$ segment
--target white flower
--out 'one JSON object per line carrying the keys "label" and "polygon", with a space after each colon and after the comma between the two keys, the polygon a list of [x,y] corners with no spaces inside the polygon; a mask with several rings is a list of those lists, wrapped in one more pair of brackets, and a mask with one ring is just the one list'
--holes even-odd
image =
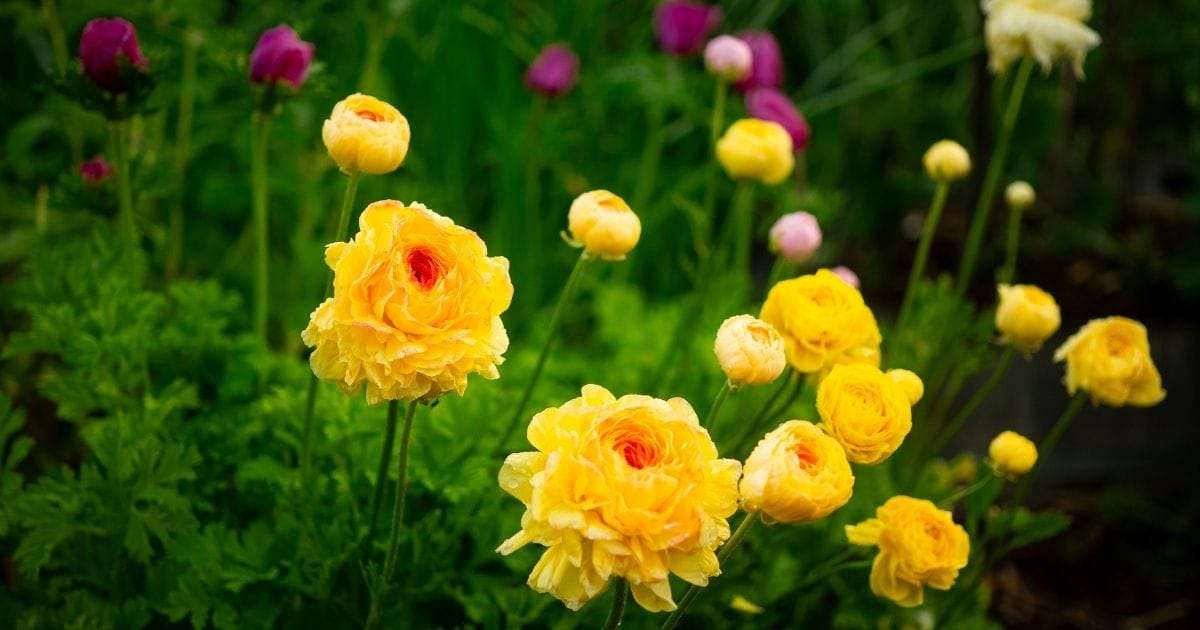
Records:
{"label": "white flower", "polygon": [[990,58],[990,68],[997,73],[1004,72],[1014,60],[1029,54],[1048,72],[1055,61],[1064,58],[1070,58],[1076,76],[1083,76],[1083,61],[1086,53],[1100,43],[1099,35],[1082,23],[1091,16],[1091,0],[982,0],[982,9],[986,15],[985,32]]}

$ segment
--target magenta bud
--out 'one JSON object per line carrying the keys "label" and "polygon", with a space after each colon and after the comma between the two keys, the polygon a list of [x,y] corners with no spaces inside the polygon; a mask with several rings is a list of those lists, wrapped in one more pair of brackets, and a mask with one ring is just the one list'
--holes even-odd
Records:
{"label": "magenta bud", "polygon": [[679,0],[670,0],[659,5],[654,14],[654,31],[660,48],[665,52],[672,55],[683,56],[694,54],[703,46],[712,30],[721,22],[723,16],[720,8],[699,3]]}
{"label": "magenta bud", "polygon": [[79,174],[84,183],[90,185],[96,185],[102,182],[111,176],[115,171],[112,165],[106,160],[104,156],[98,154],[91,159],[79,165]]}
{"label": "magenta bud", "polygon": [[788,132],[792,139],[793,148],[795,152],[803,151],[807,144],[810,134],[810,128],[807,122],[785,94],[774,88],[755,88],[746,92],[744,100],[747,111],[751,117],[778,123]]}
{"label": "magenta bud", "polygon": [[816,252],[822,242],[822,233],[817,220],[812,214],[803,211],[786,214],[779,218],[771,228],[769,234],[770,249],[782,256],[790,262],[798,264],[809,260]]}
{"label": "magenta bud", "polygon": [[782,80],[782,54],[776,38],[769,31],[746,31],[736,35],[750,46],[752,54],[752,63],[750,75],[734,84],[736,88],[743,91],[758,87],[778,88]]}
{"label": "magenta bud", "polygon": [[261,35],[250,56],[250,81],[257,83],[288,83],[294,91],[298,90],[305,80],[314,54],[315,45],[301,40],[293,29],[286,25],[281,25],[266,31]]}
{"label": "magenta bud", "polygon": [[553,44],[545,47],[532,63],[524,76],[524,82],[527,87],[548,96],[557,96],[568,92],[574,85],[577,79],[579,62],[578,57],[564,44]]}
{"label": "magenta bud", "polygon": [[84,75],[95,84],[111,93],[120,93],[125,91],[127,87],[121,79],[118,58],[124,56],[129,64],[143,71],[148,67],[148,62],[139,47],[135,27],[129,22],[120,18],[96,18],[86,24],[81,35],[79,47],[79,57],[82,63]]}

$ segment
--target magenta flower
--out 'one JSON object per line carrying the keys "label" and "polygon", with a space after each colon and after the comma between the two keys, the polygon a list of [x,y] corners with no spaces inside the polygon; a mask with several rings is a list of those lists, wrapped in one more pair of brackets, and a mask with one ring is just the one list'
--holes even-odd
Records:
{"label": "magenta flower", "polygon": [[97,18],[88,22],[83,29],[79,46],[79,57],[82,63],[84,75],[94,83],[110,93],[124,92],[127,88],[120,76],[118,57],[124,56],[128,64],[144,71],[149,65],[138,45],[135,27],[129,22],[120,18]]}
{"label": "magenta flower", "polygon": [[284,82],[290,84],[294,92],[298,90],[305,80],[314,52],[314,45],[301,40],[293,29],[286,25],[281,25],[263,32],[250,56],[250,81],[257,83],[271,83]]}
{"label": "magenta flower", "polygon": [[781,84],[782,76],[782,56],[778,42],[770,32],[764,31],[746,31],[736,35],[750,46],[752,53],[752,64],[749,76],[734,84],[737,89],[744,91],[757,87],[777,88]]}
{"label": "magenta flower", "polygon": [[804,150],[810,135],[810,127],[802,115],[795,107],[787,96],[778,90],[771,88],[754,88],[745,94],[745,104],[748,114],[754,118],[775,122],[782,126],[792,138],[793,150],[797,152]]}
{"label": "magenta flower", "polygon": [[574,85],[577,78],[579,62],[578,57],[564,44],[554,44],[545,47],[532,63],[524,76],[524,82],[527,87],[548,96],[552,97],[567,93]]}
{"label": "magenta flower", "polygon": [[102,182],[111,176],[115,172],[113,166],[105,159],[103,155],[98,154],[91,159],[82,163],[79,167],[79,173],[85,184],[92,185],[96,185]]}
{"label": "magenta flower", "polygon": [[682,56],[690,55],[699,51],[706,41],[710,33],[722,20],[722,13],[719,7],[680,0],[669,0],[659,5],[654,14],[654,27],[656,38],[661,49],[668,54]]}
{"label": "magenta flower", "polygon": [[822,242],[822,233],[817,219],[810,213],[801,211],[783,215],[772,226],[769,233],[769,245],[771,251],[782,256],[790,262],[797,264],[802,263],[813,257]]}

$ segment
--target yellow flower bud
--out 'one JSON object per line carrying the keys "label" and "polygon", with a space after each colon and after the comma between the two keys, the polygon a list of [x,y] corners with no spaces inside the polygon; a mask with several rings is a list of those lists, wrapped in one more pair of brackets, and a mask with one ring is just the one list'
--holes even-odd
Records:
{"label": "yellow flower bud", "polygon": [[895,382],[906,395],[911,405],[915,405],[923,396],[924,390],[923,381],[914,373],[908,370],[900,369],[893,369],[886,372],[887,376]]}
{"label": "yellow flower bud", "polygon": [[1024,181],[1014,181],[1007,186],[1005,192],[1005,198],[1009,209],[1015,212],[1020,212],[1033,205],[1036,199],[1036,195],[1035,191],[1031,185]]}
{"label": "yellow flower bud", "polygon": [[995,326],[1002,336],[1000,340],[1027,354],[1037,351],[1049,337],[1057,331],[1061,322],[1060,309],[1052,296],[1036,286],[1030,285],[1012,285],[998,284],[999,302],[995,316]]}
{"label": "yellow flower bud", "polygon": [[593,190],[577,197],[570,206],[568,217],[568,227],[573,244],[583,248],[590,255],[609,260],[621,260],[639,241],[641,230],[640,220],[622,198],[606,190]]}
{"label": "yellow flower bud", "polygon": [[1146,329],[1140,322],[1123,317],[1110,317],[1091,321],[1055,351],[1054,361],[1067,361],[1066,386],[1072,395],[1079,389],[1088,393],[1095,402],[1115,407],[1128,405],[1148,407],[1158,404],[1167,395],[1161,385],[1161,376],[1152,360]]}
{"label": "yellow flower bud", "polygon": [[791,420],[767,434],[758,444],[745,463],[740,488],[742,508],[751,512],[761,512],[766,522],[799,523],[821,519],[847,503],[852,495],[854,477],[844,451],[838,442],[807,421]]}
{"label": "yellow flower bud", "polygon": [[737,179],[753,179],[769,185],[778,184],[786,179],[793,170],[794,162],[792,139],[784,127],[774,122],[748,118],[739,120],[729,127],[716,144],[716,157],[730,178]]}
{"label": "yellow flower bud", "polygon": [[395,170],[403,163],[408,151],[410,139],[410,128],[407,120],[396,108],[374,97],[356,93],[336,104],[330,117],[323,123],[322,138],[329,154],[344,173],[384,174]]}
{"label": "yellow flower bud", "polygon": [[1036,463],[1038,456],[1036,445],[1032,441],[1013,431],[1003,431],[990,442],[988,453],[998,472],[1010,476],[1018,476],[1027,473]]}
{"label": "yellow flower bud", "polygon": [[971,170],[970,156],[964,147],[952,140],[942,140],[933,144],[924,155],[923,162],[927,175],[934,181],[938,183],[948,183],[965,178]]}
{"label": "yellow flower bud", "polygon": [[724,321],[717,332],[714,349],[719,364],[732,386],[768,384],[778,378],[786,366],[786,359],[783,338],[774,327],[750,315],[737,315]]}

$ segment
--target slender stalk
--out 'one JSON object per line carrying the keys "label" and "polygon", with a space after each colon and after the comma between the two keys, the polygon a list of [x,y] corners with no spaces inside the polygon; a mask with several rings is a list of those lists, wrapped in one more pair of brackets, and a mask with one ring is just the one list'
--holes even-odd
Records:
{"label": "slender stalk", "polygon": [[374,535],[377,525],[384,489],[387,484],[389,466],[394,448],[394,441],[398,418],[398,404],[395,400],[389,404],[385,433],[376,482],[373,494],[366,541],[368,547],[374,539]]}
{"label": "slender stalk", "polygon": [[735,230],[733,248],[733,267],[742,278],[750,277],[751,270],[751,244],[753,233],[753,184],[748,181],[740,181],[737,186],[731,208],[733,215],[729,220],[734,222]]}
{"label": "slender stalk", "polygon": [[983,478],[971,485],[966,487],[943,499],[939,502],[939,506],[946,508],[950,508],[956,503],[977,491],[992,481],[995,477],[989,474],[984,476]]}
{"label": "slender stalk", "polygon": [[1004,115],[998,140],[988,167],[969,230],[966,244],[956,281],[956,294],[961,297],[965,292],[975,265],[984,232],[986,228],[994,194],[1004,167],[1008,149],[1022,100],[1034,63],[1033,59],[1027,56],[1023,59],[1017,73]]}
{"label": "slender stalk", "polygon": [[[750,422],[746,424],[746,429],[738,439],[735,452],[745,452],[748,440],[752,445],[754,436],[762,431],[762,422],[774,418],[788,409],[799,397],[803,391],[806,381],[803,377],[798,376],[795,380],[791,393],[783,402],[781,406],[775,407],[772,403],[782,391],[782,387]],[[790,378],[794,373],[789,369],[786,382],[791,382]]]}
{"label": "slender stalk", "polygon": [[[1083,393],[1077,393],[1073,398],[1055,424],[1050,432],[1038,446],[1038,461],[1045,461],[1048,456],[1064,433],[1087,399],[1087,395]],[[1023,503],[1028,492],[1034,475],[1038,469],[1036,465],[1033,469],[1026,473],[1019,483],[1012,504],[1017,507]]]}
{"label": "slender stalk", "polygon": [[256,111],[253,115],[253,127],[251,139],[251,168],[253,217],[256,248],[254,318],[254,329],[256,336],[266,345],[270,344],[267,335],[267,304],[269,293],[269,279],[268,204],[267,141],[269,132],[270,114],[263,111]]}
{"label": "slender stalk", "polygon": [[[59,75],[66,75],[69,68],[70,58],[63,27],[54,0],[42,0],[42,17],[49,37],[57,71]],[[72,164],[79,164],[83,159],[83,135],[75,116],[72,116],[61,122],[65,125]]]}
{"label": "slender stalk", "polygon": [[508,425],[498,444],[499,451],[503,453],[506,444],[514,432],[530,399],[535,385],[541,373],[560,326],[567,305],[571,300],[578,287],[584,271],[592,259],[585,251],[579,257],[565,285],[554,311],[548,327],[547,336],[532,375],[525,388],[519,403],[516,407]]}
{"label": "slender stalk", "polygon": [[1023,210],[1012,208],[1009,213],[1009,218],[1006,248],[1005,262],[999,277],[999,283],[1010,283],[1014,281],[1016,264],[1019,247],[1019,239]]}
{"label": "slender stalk", "polygon": [[34,218],[35,232],[40,235],[45,233],[48,225],[49,207],[49,187],[45,184],[40,184],[37,190],[35,200],[35,209]]}
{"label": "slender stalk", "polygon": [[522,268],[523,289],[530,305],[542,305],[544,255],[543,238],[543,210],[541,206],[541,180],[542,164],[541,159],[543,152],[540,142],[546,103],[546,98],[534,98],[528,118],[524,144],[527,149],[525,156],[525,200],[520,233],[526,234],[526,238],[517,238],[518,242],[523,242],[523,249],[526,263]]}
{"label": "slender stalk", "polygon": [[[399,457],[399,468],[394,511],[392,521],[392,528],[389,540],[389,547],[384,566],[384,581],[390,580],[393,574],[398,554],[399,535],[402,525],[408,481],[407,476],[411,432],[418,402],[414,401],[409,403],[405,418],[405,422],[401,437]],[[391,401],[392,406],[398,406],[398,401]],[[389,414],[395,413],[389,409]]]}
{"label": "slender stalk", "polygon": [[716,418],[724,402],[732,390],[731,382],[727,379],[723,384],[720,390],[715,398],[709,411],[705,417],[703,426],[707,429],[710,429],[714,426]]}
{"label": "slender stalk", "polygon": [[188,28],[184,36],[183,62],[176,130],[175,153],[175,198],[170,210],[169,221],[169,242],[164,274],[167,279],[174,278],[178,273],[182,257],[184,226],[184,207],[186,174],[190,148],[190,136],[194,110],[196,75],[199,40],[198,32]]}
{"label": "slender stalk", "polygon": [[[925,457],[933,456],[940,452],[960,430],[970,416],[986,399],[994,389],[1005,373],[1015,353],[1010,345],[1003,352],[994,370],[987,380],[968,401],[934,443],[932,449],[925,453]],[[924,457],[915,465],[920,466],[925,458]]]}
{"label": "slender stalk", "polygon": [[614,595],[613,604],[608,617],[603,627],[604,630],[614,630],[620,627],[627,601],[629,588],[626,579],[619,577],[614,577],[612,583],[614,590]]}
{"label": "slender stalk", "polygon": [[950,185],[948,182],[938,182],[925,222],[909,277],[896,326],[897,331],[903,330],[911,313],[917,287],[923,275],[932,243],[947,197]]}
{"label": "slender stalk", "polygon": [[[300,455],[301,478],[306,488],[311,472],[311,437],[313,429],[315,403],[318,391],[319,380],[314,371],[310,378],[306,399]],[[335,241],[344,241],[348,239],[347,233],[351,211],[355,198],[360,175],[357,171],[348,177],[339,217]],[[323,296],[327,299],[332,295],[334,274],[332,269],[328,272]]]}
{"label": "slender stalk", "polygon": [[[724,563],[740,543],[747,533],[758,519],[756,512],[749,512],[729,539],[717,553],[718,563]],[[677,627],[687,609],[700,593],[702,587],[691,585],[679,603],[678,607],[671,614],[662,626],[662,630],[670,630]]]}
{"label": "slender stalk", "polygon": [[783,279],[791,271],[793,271],[793,266],[791,262],[787,260],[784,256],[778,255],[769,273],[767,283],[765,289],[768,293],[772,287]]}
{"label": "slender stalk", "polygon": [[122,235],[129,252],[137,252],[140,248],[139,238],[135,221],[131,187],[130,164],[125,138],[126,121],[115,120],[109,122],[110,139],[112,144],[115,157],[115,163],[114,168],[117,181],[119,208],[119,222]]}

